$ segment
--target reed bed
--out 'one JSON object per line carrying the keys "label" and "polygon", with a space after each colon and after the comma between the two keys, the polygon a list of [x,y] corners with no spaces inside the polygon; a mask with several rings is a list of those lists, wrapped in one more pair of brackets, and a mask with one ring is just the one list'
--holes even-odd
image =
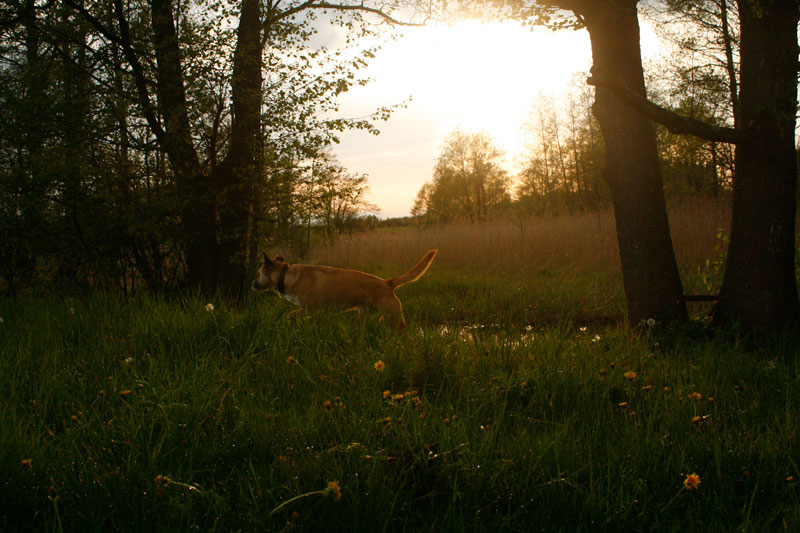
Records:
{"label": "reed bed", "polygon": [[[619,257],[613,213],[609,208],[595,212],[555,216],[533,216],[513,221],[501,220],[480,224],[459,223],[441,226],[415,226],[407,228],[381,229],[369,232],[342,236],[331,242],[320,243],[310,253],[315,262],[345,266],[390,264],[395,265],[412,265],[427,249],[438,248],[437,266],[448,268],[466,268],[506,273],[538,269],[542,263],[556,263],[587,271],[602,269],[619,271]],[[701,198],[672,203],[669,208],[671,232],[678,262],[682,272],[692,273],[706,261],[715,259],[721,254],[719,232],[729,230],[730,202],[724,198]]]}

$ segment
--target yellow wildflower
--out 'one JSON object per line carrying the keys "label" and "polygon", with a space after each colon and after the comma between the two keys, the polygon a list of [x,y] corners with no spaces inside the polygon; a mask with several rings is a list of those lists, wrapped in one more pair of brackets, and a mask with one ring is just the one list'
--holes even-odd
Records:
{"label": "yellow wildflower", "polygon": [[288,364],[292,364],[297,362],[295,358],[293,356],[289,356],[286,360],[287,365]]}
{"label": "yellow wildflower", "polygon": [[32,465],[32,459],[23,459],[20,461],[22,466],[30,468]]}
{"label": "yellow wildflower", "polygon": [[641,388],[641,390],[646,391],[648,391],[652,389],[652,386],[650,385],[646,385]]}
{"label": "yellow wildflower", "polygon": [[388,399],[391,395],[391,392],[388,390],[384,390],[386,391],[383,391],[382,395],[384,399]]}
{"label": "yellow wildflower", "polygon": [[628,402],[621,402],[617,405],[621,408],[627,408],[628,406]]}
{"label": "yellow wildflower", "polygon": [[688,489],[698,489],[701,482],[700,476],[695,473],[688,474],[684,482],[684,486]]}
{"label": "yellow wildflower", "polygon": [[323,497],[331,496],[335,501],[339,501],[342,497],[341,493],[341,489],[337,481],[330,481],[327,486],[323,493]]}
{"label": "yellow wildflower", "polygon": [[688,395],[688,398],[694,400],[698,400],[702,399],[702,394],[698,392],[693,392]]}
{"label": "yellow wildflower", "polygon": [[633,371],[628,371],[623,374],[624,377],[632,380],[637,378],[637,373]]}
{"label": "yellow wildflower", "polygon": [[375,370],[380,372],[384,370],[385,366],[381,359],[375,363],[374,362],[374,366]]}
{"label": "yellow wildflower", "polygon": [[394,400],[401,400],[404,398],[404,394],[400,393],[396,394],[393,397]]}

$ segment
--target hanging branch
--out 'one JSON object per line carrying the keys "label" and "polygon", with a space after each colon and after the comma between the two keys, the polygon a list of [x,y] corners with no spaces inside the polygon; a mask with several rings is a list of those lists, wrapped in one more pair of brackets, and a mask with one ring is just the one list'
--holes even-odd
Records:
{"label": "hanging branch", "polygon": [[739,144],[747,141],[747,133],[741,129],[712,125],[702,121],[681,115],[658,105],[631,90],[622,82],[611,75],[604,73],[601,69],[598,73],[593,67],[592,76],[587,79],[587,84],[607,89],[631,107],[649,119],[666,127],[673,134],[689,134],[709,141]]}

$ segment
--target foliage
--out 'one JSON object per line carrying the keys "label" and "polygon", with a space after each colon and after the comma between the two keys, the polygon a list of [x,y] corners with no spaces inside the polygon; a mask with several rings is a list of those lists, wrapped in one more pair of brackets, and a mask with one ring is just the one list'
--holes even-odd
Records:
{"label": "foliage", "polygon": [[[0,180],[0,291],[11,293],[41,283],[99,286],[124,290],[143,285],[154,288],[182,281],[185,273],[186,205],[200,198],[210,197],[205,215],[217,224],[231,212],[235,189],[223,171],[232,147],[233,59],[237,41],[238,4],[229,2],[185,1],[170,4],[178,36],[182,80],[185,90],[189,147],[205,180],[191,191],[179,188],[180,162],[165,157],[178,134],[158,135],[154,127],[167,128],[166,110],[157,60],[150,54],[155,39],[149,2],[126,2],[120,14],[111,2],[59,3],[13,2],[0,13]],[[359,128],[378,134],[375,122],[387,120],[396,106],[381,107],[372,115],[356,119],[336,117],[338,95],[369,81],[358,74],[378,50],[361,39],[374,33],[374,25],[356,12],[299,13],[293,3],[264,12],[264,97],[260,106],[263,160],[256,172],[260,187],[247,198],[254,203],[254,238],[274,229],[283,198],[302,183],[305,163],[320,156],[344,129]],[[329,21],[350,32],[346,46],[328,49],[314,44],[315,34]],[[208,250],[217,246],[221,227],[212,227],[204,236]],[[129,26],[126,46],[121,19]]]}
{"label": "foliage", "polygon": [[509,202],[509,179],[506,172],[500,165],[503,154],[493,143],[492,139],[485,132],[469,133],[457,129],[445,139],[440,156],[437,160],[432,181],[424,185],[417,196],[412,214],[423,215],[431,222],[446,222],[458,219],[467,220],[471,222],[484,222],[497,213]]}

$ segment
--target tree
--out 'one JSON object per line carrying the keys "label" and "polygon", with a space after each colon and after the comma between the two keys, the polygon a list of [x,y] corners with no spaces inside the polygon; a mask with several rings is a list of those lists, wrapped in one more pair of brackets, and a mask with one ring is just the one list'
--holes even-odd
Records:
{"label": "tree", "polygon": [[798,58],[797,26],[800,15],[800,3],[794,0],[777,0],[769,3],[740,0],[738,4],[741,24],[741,63],[740,122],[747,130],[747,140],[737,145],[731,237],[719,302],[714,312],[715,323],[733,320],[750,329],[776,331],[800,328],[800,311],[795,270],[795,226],[797,207],[797,162],[795,146]]}
{"label": "tree", "polygon": [[[662,321],[685,320],[687,316],[682,287],[670,235],[655,137],[651,123],[633,110],[610,89],[598,85],[593,108],[603,134],[606,152],[605,179],[609,186],[614,209],[629,321],[633,326],[648,318]],[[532,12],[522,4],[521,11],[544,21],[560,16],[559,10],[570,10],[589,33],[592,46],[593,72],[605,72],[624,82],[634,93],[642,96],[646,94],[640,49],[637,0],[558,0],[539,2]]]}
{"label": "tree", "polygon": [[493,143],[491,139],[485,132],[469,133],[457,129],[446,138],[440,155],[434,168],[433,180],[423,186],[417,196],[414,209],[417,213],[424,213],[428,220],[438,222],[446,222],[457,219],[464,219],[470,222],[484,222],[503,205],[509,202],[510,196],[508,191],[509,179],[505,170],[499,165],[503,154]]}
{"label": "tree", "polygon": [[797,26],[800,19],[800,3],[795,0],[777,0],[773,2],[742,0],[737,2],[740,25],[740,85],[738,97],[738,128],[718,127],[685,117],[653,104],[631,90],[620,80],[606,77],[594,80],[595,84],[605,86],[643,115],[666,126],[673,132],[695,135],[710,140],[736,144],[736,170],[733,183],[732,227],[724,277],[714,315],[714,324],[735,322],[750,332],[777,332],[800,329],[800,316],[795,269],[795,235],[797,180],[797,165],[794,138],[797,104],[798,43]]}
{"label": "tree", "polygon": [[[217,32],[223,45],[230,31],[187,10],[179,10],[173,0],[151,0],[148,11],[137,2],[125,6],[121,0],[114,0],[112,18],[99,6],[84,7],[82,2],[64,1],[84,17],[103,38],[119,46],[135,85],[138,103],[157,144],[167,154],[181,202],[181,220],[188,286],[198,288],[219,288],[234,295],[242,292],[258,255],[263,209],[266,155],[274,153],[272,143],[288,145],[303,158],[335,139],[335,133],[351,126],[375,130],[368,120],[323,120],[319,111],[336,107],[330,101],[355,83],[362,83],[348,70],[362,66],[373,53],[368,49],[356,57],[336,64],[322,62],[324,76],[319,75],[320,54],[294,52],[314,32],[308,29],[309,19],[298,18],[300,14],[318,10],[350,15],[348,22],[338,15],[341,22],[362,32],[361,12],[392,22],[398,22],[380,8],[362,4],[332,3],[320,1],[280,3],[245,0],[231,10],[221,1],[212,15],[224,20],[231,14],[237,17],[230,75],[223,74],[223,88],[229,79],[230,91],[221,90],[214,102],[211,126],[196,119],[193,96],[188,90],[186,52],[192,48],[181,42],[180,29],[191,30],[192,24],[207,32]],[[283,69],[276,84],[268,83],[269,93],[264,93],[263,59],[267,47],[266,65],[279,64]],[[209,161],[204,161],[197,143],[198,131],[208,132]],[[154,77],[143,51],[149,48],[148,40],[156,52]],[[218,57],[202,63],[213,73],[228,68],[214,64]],[[382,108],[375,115],[385,119],[392,109]],[[229,98],[233,115],[225,117]],[[222,133],[229,134],[228,142],[221,143]],[[269,83],[276,80],[267,73]]]}

